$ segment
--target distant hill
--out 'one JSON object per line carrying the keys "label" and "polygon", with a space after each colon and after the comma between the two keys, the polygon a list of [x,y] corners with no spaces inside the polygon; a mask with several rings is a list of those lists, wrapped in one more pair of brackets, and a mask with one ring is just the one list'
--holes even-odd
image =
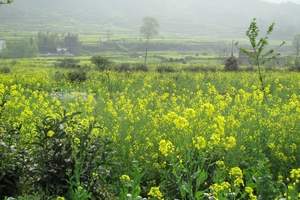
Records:
{"label": "distant hill", "polygon": [[15,0],[14,4],[0,7],[0,24],[6,28],[13,29],[31,30],[33,31],[40,30],[79,31],[83,32],[92,30],[97,31],[105,29],[112,29],[138,32],[141,21],[144,16],[151,16],[155,17],[160,21],[162,32],[206,36],[228,37],[239,36],[243,35],[252,17],[257,17],[261,25],[266,25],[274,21],[277,23],[277,30],[275,34],[277,38],[290,38],[295,34],[300,32],[300,5],[293,3],[286,3],[278,4],[257,0],[186,0],[182,1],[176,0],[77,0]]}

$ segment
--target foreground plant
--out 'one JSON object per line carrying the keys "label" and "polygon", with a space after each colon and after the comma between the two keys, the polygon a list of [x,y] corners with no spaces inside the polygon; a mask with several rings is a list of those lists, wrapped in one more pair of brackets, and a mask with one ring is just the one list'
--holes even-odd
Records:
{"label": "foreground plant", "polygon": [[[264,94],[265,99],[266,97],[266,87],[264,77],[262,71],[262,66],[268,62],[272,60],[277,58],[280,54],[273,49],[269,49],[268,46],[269,42],[269,38],[273,31],[276,23],[272,23],[269,27],[264,37],[259,38],[260,30],[257,24],[257,22],[255,18],[254,18],[250,24],[250,25],[246,33],[251,45],[251,49],[250,50],[245,48],[240,48],[242,52],[246,54],[250,59],[251,64],[257,66],[259,76],[259,80],[261,85],[261,89]],[[282,42],[279,47],[283,46],[286,42]]]}

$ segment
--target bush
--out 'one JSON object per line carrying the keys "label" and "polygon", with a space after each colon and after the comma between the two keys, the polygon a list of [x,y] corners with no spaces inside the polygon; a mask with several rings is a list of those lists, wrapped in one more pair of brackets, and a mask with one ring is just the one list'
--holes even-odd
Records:
{"label": "bush", "polygon": [[64,78],[66,78],[64,73],[59,71],[56,71],[54,75],[54,80],[57,81],[61,81],[66,79]]}
{"label": "bush", "polygon": [[14,66],[19,63],[18,62],[17,60],[13,60],[9,63],[13,66]]}
{"label": "bush", "polygon": [[132,71],[132,67],[131,69],[130,64],[126,63],[123,63],[115,67],[115,70],[119,72],[128,72]]}
{"label": "bush", "polygon": [[229,57],[227,60],[226,58],[225,65],[225,71],[235,71],[239,70],[239,66],[237,58],[236,58],[233,56]]}
{"label": "bush", "polygon": [[7,74],[11,72],[11,69],[8,67],[1,67],[0,69],[0,73],[3,74]]}
{"label": "bush", "polygon": [[157,72],[160,73],[172,73],[177,71],[174,67],[168,66],[158,66],[156,69]]}
{"label": "bush", "polygon": [[91,58],[91,62],[96,66],[98,70],[103,71],[108,69],[111,62],[110,63],[109,59],[102,56],[94,56]]}
{"label": "bush", "polygon": [[61,60],[59,60],[56,64],[57,66],[63,68],[78,68],[80,67],[79,62],[80,64],[80,60],[75,59],[71,58],[65,58]]}
{"label": "bush", "polygon": [[31,155],[32,158],[28,164],[31,168],[29,174],[30,178],[28,180],[32,181],[32,185],[38,190],[41,190],[47,192],[46,196],[51,195],[64,195],[68,190],[68,183],[69,177],[68,173],[72,172],[74,168],[74,162],[72,159],[72,139],[70,135],[66,133],[65,128],[68,122],[72,121],[75,114],[68,116],[64,114],[56,119],[49,117],[42,120],[41,124],[37,125],[37,130],[39,134],[35,137],[36,143],[33,143]]}
{"label": "bush", "polygon": [[134,65],[136,66],[131,66],[131,65],[127,63],[123,63],[119,65],[114,68],[115,71],[122,72],[131,72],[136,71],[136,72],[140,71],[141,72],[145,72],[149,71],[149,69],[146,65],[142,64]]}
{"label": "bush", "polygon": [[140,71],[145,72],[149,71],[149,68],[146,66],[148,65],[140,64],[134,67],[135,72],[136,71]]}
{"label": "bush", "polygon": [[85,71],[81,70],[74,70],[76,71],[72,71],[67,74],[67,79],[71,82],[83,82],[87,80],[87,73]]}
{"label": "bush", "polygon": [[13,146],[9,146],[8,142],[4,142],[1,138],[0,141],[0,152],[1,150],[0,159],[1,157],[0,165],[0,199],[4,198],[1,195],[8,196],[12,196],[17,194],[18,192],[18,188],[21,174],[21,170],[20,169],[22,165],[21,161],[21,157]]}
{"label": "bush", "polygon": [[184,68],[183,71],[188,72],[195,72],[193,73],[198,72],[216,72],[217,70],[217,68],[216,67],[202,66],[191,66]]}

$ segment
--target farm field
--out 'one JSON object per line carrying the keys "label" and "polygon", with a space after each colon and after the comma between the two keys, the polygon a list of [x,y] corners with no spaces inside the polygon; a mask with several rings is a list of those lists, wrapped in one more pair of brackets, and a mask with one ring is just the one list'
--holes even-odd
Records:
{"label": "farm field", "polygon": [[0,187],[1,198],[17,193],[21,199],[63,199],[68,196],[72,199],[166,199],[251,199],[299,199],[300,177],[300,74],[296,72],[265,72],[267,98],[262,94],[256,72],[210,72],[194,73],[180,72],[172,73],[142,72],[120,73],[110,71],[102,72],[92,70],[88,71],[88,80],[82,83],[70,82],[63,76],[57,77],[57,73],[67,73],[68,69],[56,69],[40,62],[40,67],[28,67],[24,61],[15,63],[11,73],[0,75],[0,151],[2,152],[0,161],[2,182],[7,182],[6,187]]}
{"label": "farm field", "polygon": [[185,0],[85,0],[0,0],[0,200],[300,200],[300,0]]}

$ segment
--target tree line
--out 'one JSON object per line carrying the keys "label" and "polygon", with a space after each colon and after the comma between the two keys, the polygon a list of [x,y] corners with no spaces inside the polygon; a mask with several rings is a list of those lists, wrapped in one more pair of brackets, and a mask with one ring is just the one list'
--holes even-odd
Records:
{"label": "tree line", "polygon": [[1,54],[1,57],[8,58],[32,57],[38,54],[63,54],[68,53],[74,55],[79,55],[81,50],[81,43],[77,34],[70,33],[64,34],[60,34],[48,32],[39,32],[35,37],[27,39],[22,39],[14,41],[8,41],[6,47]]}

